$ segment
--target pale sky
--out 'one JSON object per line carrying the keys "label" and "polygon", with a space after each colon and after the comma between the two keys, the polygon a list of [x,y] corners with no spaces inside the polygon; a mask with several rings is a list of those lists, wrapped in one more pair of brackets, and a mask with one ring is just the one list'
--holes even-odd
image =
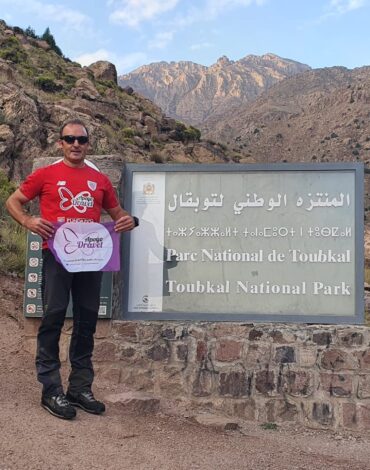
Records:
{"label": "pale sky", "polygon": [[84,65],[88,65],[97,60],[109,60],[115,64],[119,74],[127,73],[142,65],[160,61],[190,61],[209,66],[224,54],[232,60],[237,60],[250,54],[261,55],[269,52],[307,64],[314,68],[338,65],[352,68],[370,64],[370,0],[79,0],[0,0],[0,19],[4,19],[10,26],[32,27],[39,36],[49,27],[64,55]]}

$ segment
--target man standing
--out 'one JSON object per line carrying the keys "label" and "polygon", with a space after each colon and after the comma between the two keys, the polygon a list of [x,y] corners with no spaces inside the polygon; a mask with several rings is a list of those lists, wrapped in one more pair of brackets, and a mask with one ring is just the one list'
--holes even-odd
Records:
{"label": "man standing", "polygon": [[[105,405],[95,399],[91,389],[94,376],[92,361],[94,338],[99,308],[102,271],[70,273],[57,261],[47,246],[47,240],[54,235],[54,222],[100,222],[101,209],[105,209],[115,222],[115,232],[123,232],[131,230],[137,225],[137,219],[128,214],[120,205],[109,178],[85,162],[89,141],[89,133],[84,123],[77,119],[67,121],[61,128],[58,146],[63,152],[63,160],[34,171],[8,199],[6,205],[9,212],[14,219],[29,230],[40,235],[43,239],[42,299],[43,303],[43,317],[38,331],[36,361],[37,376],[42,385],[42,394],[41,405],[52,414],[62,419],[72,419],[76,416],[75,405],[93,414],[102,414],[105,410]],[[71,369],[67,394],[64,394],[60,373],[59,341],[71,292],[73,303],[73,328],[69,353]],[[40,205],[40,216],[31,216],[25,212],[23,206],[35,197],[39,197]]]}

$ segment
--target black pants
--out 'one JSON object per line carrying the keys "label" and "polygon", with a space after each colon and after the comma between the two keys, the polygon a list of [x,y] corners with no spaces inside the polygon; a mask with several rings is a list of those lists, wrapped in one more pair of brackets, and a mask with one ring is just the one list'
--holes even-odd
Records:
{"label": "black pants", "polygon": [[43,316],[38,333],[37,342],[36,367],[38,380],[43,384],[43,396],[51,396],[63,392],[63,388],[60,373],[59,341],[71,293],[73,304],[73,328],[69,351],[69,357],[71,364],[71,372],[69,376],[69,391],[74,394],[83,391],[90,391],[94,376],[93,366],[91,361],[94,345],[94,335],[96,328],[100,299],[100,293],[102,272],[85,272],[71,273],[65,270],[63,266],[56,261],[52,253],[48,250],[43,250],[42,290],[43,310]]}

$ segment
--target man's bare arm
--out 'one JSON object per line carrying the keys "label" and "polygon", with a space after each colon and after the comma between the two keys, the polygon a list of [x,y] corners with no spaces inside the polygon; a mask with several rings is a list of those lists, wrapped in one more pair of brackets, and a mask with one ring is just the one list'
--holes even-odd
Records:
{"label": "man's bare arm", "polygon": [[20,224],[29,230],[40,235],[44,239],[50,238],[54,232],[53,224],[51,222],[36,216],[32,216],[28,214],[24,211],[24,205],[29,202],[26,196],[18,189],[6,200],[6,207],[10,215]]}
{"label": "man's bare arm", "polygon": [[123,232],[132,230],[136,225],[133,217],[119,205],[115,207],[107,210],[107,211],[110,216],[115,222],[115,232]]}

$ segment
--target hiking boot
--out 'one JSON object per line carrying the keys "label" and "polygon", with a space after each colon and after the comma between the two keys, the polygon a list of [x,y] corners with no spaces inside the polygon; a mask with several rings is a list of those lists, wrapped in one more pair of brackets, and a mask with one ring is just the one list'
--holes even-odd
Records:
{"label": "hiking boot", "polygon": [[60,418],[69,420],[75,418],[76,414],[76,411],[66,398],[66,396],[62,393],[52,396],[42,396],[41,402],[41,406],[51,413],[53,415]]}
{"label": "hiking boot", "polygon": [[87,412],[94,414],[100,414],[104,413],[105,409],[105,405],[101,402],[96,400],[92,392],[90,391],[86,391],[75,394],[75,396],[68,392],[66,396],[71,405],[76,406],[82,409]]}

